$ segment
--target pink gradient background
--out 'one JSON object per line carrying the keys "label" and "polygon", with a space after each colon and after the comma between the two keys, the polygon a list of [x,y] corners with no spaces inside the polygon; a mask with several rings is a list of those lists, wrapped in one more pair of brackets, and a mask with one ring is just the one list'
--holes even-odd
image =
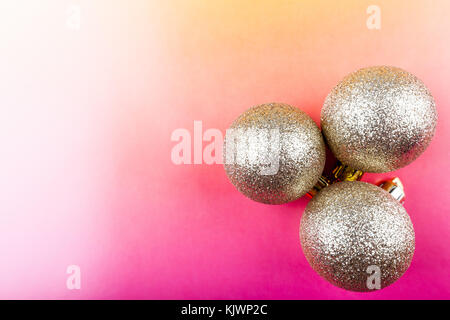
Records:
{"label": "pink gradient background", "polygon": [[[115,0],[27,1],[5,0],[0,3],[0,192],[0,298],[127,299],[446,299],[450,298],[450,204],[449,170],[450,34],[450,1],[237,1],[123,1]],[[400,176],[408,192],[405,206],[416,228],[416,251],[411,267],[399,281],[384,290],[367,294],[347,292],[324,281],[309,267],[299,245],[298,228],[307,198],[276,207],[252,202],[237,192],[227,179],[222,165],[174,165],[171,160],[171,133],[178,128],[193,130],[193,120],[203,120],[203,127],[224,130],[239,114],[252,105],[275,101],[296,105],[318,122],[324,97],[343,76],[360,67],[382,64],[400,66],[421,78],[434,94],[439,114],[438,128],[432,144],[416,162],[392,174],[365,175],[363,181],[378,182],[385,177]],[[66,268],[73,263],[81,267],[82,289],[70,291],[66,287]],[[368,30],[366,8],[375,3],[382,9],[382,30]],[[72,4],[81,6],[81,27],[78,32],[66,28],[67,7]]]}

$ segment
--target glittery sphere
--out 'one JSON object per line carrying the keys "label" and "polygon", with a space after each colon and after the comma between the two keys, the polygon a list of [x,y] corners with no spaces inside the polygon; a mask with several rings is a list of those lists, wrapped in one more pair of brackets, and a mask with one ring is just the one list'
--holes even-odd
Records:
{"label": "glittery sphere", "polygon": [[371,291],[375,289],[367,283],[377,283],[371,277],[374,271],[378,270],[379,280],[379,288],[383,288],[391,284],[401,277],[409,266],[413,256],[415,245],[415,239],[413,226],[409,217],[402,205],[387,192],[379,187],[361,181],[347,182],[336,183],[320,191],[308,204],[302,217],[300,229],[300,239],[305,256],[313,269],[329,282],[344,289],[355,291]]}
{"label": "glittery sphere", "polygon": [[269,204],[282,204],[297,199],[310,190],[318,180],[323,170],[325,162],[325,145],[321,134],[316,124],[307,114],[296,108],[285,104],[272,103],[257,106],[248,110],[236,119],[227,131],[224,143],[224,165],[228,178],[237,189],[246,196],[256,201]]}
{"label": "glittery sphere", "polygon": [[420,79],[409,73],[398,68],[382,66],[361,69],[345,77],[328,95],[323,106],[321,117],[321,126],[328,145],[336,157],[345,164],[355,169],[370,172],[389,172],[405,166],[413,161],[427,148],[434,134],[437,120],[437,114],[433,97]]}

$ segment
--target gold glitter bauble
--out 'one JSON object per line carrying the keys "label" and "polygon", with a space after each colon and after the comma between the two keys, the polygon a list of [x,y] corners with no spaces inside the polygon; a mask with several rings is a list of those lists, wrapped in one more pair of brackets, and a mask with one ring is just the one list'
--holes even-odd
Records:
{"label": "gold glitter bauble", "polygon": [[328,95],[323,106],[321,117],[321,126],[328,145],[336,157],[345,164],[355,169],[370,172],[389,172],[405,166],[413,161],[426,149],[433,137],[437,121],[437,114],[433,97],[422,81],[413,75],[399,68],[382,66],[361,69],[345,77]]}
{"label": "gold glitter bauble", "polygon": [[413,256],[415,245],[414,229],[410,219],[403,206],[384,190],[376,186],[364,182],[356,181],[352,182],[346,181],[336,183],[323,189],[309,202],[301,219],[300,238],[304,253],[312,268],[328,281],[336,286],[353,291],[371,291],[375,288],[368,286],[368,281],[373,284],[371,276],[378,267],[379,274],[379,288],[383,288],[391,284],[401,277],[408,268]]}
{"label": "gold glitter bauble", "polygon": [[307,114],[296,108],[285,104],[273,103],[256,106],[248,110],[236,119],[227,131],[224,143],[224,164],[227,175],[234,186],[243,194],[253,200],[269,204],[280,204],[295,200],[302,196],[311,189],[318,180],[323,170],[325,162],[325,145],[321,134],[316,124]]}

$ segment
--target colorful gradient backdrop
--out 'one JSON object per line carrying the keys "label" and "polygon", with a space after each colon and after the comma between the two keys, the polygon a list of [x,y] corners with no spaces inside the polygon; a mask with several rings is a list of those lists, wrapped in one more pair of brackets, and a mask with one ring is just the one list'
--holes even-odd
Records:
{"label": "colorful gradient backdrop", "polygon": [[[450,94],[450,34],[450,1],[394,1],[390,0],[312,1],[189,1],[49,0],[37,1],[5,0],[0,3],[0,274],[0,298],[213,299],[382,299],[450,298],[450,205],[449,188]],[[405,204],[416,229],[416,251],[411,267],[399,281],[384,290],[366,294],[347,292],[325,282],[310,268],[302,252],[298,235],[299,221],[308,199],[304,198],[286,205],[269,206],[249,201],[230,185],[221,165],[175,165],[171,160],[171,132],[180,127],[193,132],[193,120],[202,120],[203,127],[224,130],[242,111],[256,104],[277,101],[292,104],[304,110],[318,123],[322,104],[327,93],[342,77],[360,67],[383,64],[399,66],[419,76],[427,85],[435,97],[440,118],[435,138],[425,153],[413,164],[392,174],[366,175],[363,180],[373,182],[398,175],[406,185],[407,199]],[[81,290],[66,289],[66,267],[73,264],[81,266]],[[381,30],[368,30],[366,8],[373,4],[381,7]],[[70,29],[71,4],[81,10],[80,30]]]}

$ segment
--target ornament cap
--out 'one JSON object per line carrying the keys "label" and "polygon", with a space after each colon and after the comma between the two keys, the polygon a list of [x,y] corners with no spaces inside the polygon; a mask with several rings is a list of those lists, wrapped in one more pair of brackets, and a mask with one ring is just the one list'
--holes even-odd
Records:
{"label": "ornament cap", "polygon": [[319,191],[337,181],[359,181],[362,177],[364,173],[363,171],[357,170],[343,164],[338,160],[337,163],[331,174],[332,175],[322,175],[314,186],[307,194],[311,198],[315,196]]}
{"label": "ornament cap", "polygon": [[344,181],[359,181],[362,177],[364,173],[363,171],[354,169],[338,161],[338,162],[335,168],[332,172],[332,178],[333,180]]}
{"label": "ornament cap", "polygon": [[331,181],[326,177],[322,175],[317,182],[313,187],[307,194],[310,198],[314,197],[316,194],[324,188],[330,185],[331,183]]}
{"label": "ornament cap", "polygon": [[390,193],[394,198],[395,199],[401,203],[403,203],[405,199],[405,194],[403,185],[401,181],[398,177],[385,181],[378,185],[380,187]]}

